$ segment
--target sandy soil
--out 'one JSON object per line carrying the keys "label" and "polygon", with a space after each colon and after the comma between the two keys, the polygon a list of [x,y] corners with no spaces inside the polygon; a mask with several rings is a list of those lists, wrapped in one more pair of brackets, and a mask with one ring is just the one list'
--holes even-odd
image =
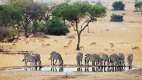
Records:
{"label": "sandy soil", "polygon": [[[142,49],[141,51],[142,45],[142,21],[142,16],[138,13],[134,12],[134,8],[133,6],[134,4],[127,0],[125,0],[126,6],[126,10],[124,11],[111,11],[111,8],[109,8],[111,4],[112,1],[110,0],[108,2],[108,11],[107,16],[101,19],[98,19],[98,21],[90,24],[90,33],[87,32],[87,28],[82,35],[81,44],[81,48],[84,53],[88,52],[93,53],[97,53],[99,54],[104,53],[111,54],[115,52],[122,52],[126,54],[126,57],[128,53],[133,53],[134,55],[134,65],[140,67],[142,67]],[[0,46],[7,50],[14,51],[33,51],[38,53],[41,54],[42,60],[42,64],[45,65],[50,64],[50,61],[48,60],[49,56],[49,53],[54,50],[59,52],[62,54],[65,64],[75,64],[75,62],[76,50],[75,50],[77,38],[76,37],[76,33],[71,29],[70,28],[71,32],[66,36],[52,36],[46,35],[49,37],[47,38],[36,38],[34,37],[25,39],[23,36],[22,38],[15,43],[0,43]],[[24,65],[21,61],[23,57],[22,55],[6,55],[0,54],[0,67],[11,66],[20,66]],[[114,22],[110,22],[110,17],[112,13],[116,13],[120,14],[124,13],[124,22],[120,23]]]}
{"label": "sandy soil", "polygon": [[76,73],[78,72],[74,73],[67,73],[69,74],[63,73],[55,73],[39,72],[0,72],[0,79],[3,80],[141,80],[142,78],[142,72],[138,71],[135,71],[135,73],[133,72],[119,72],[115,73],[115,71],[112,75],[112,73],[106,73],[108,72],[103,73],[99,72],[101,73]]}
{"label": "sandy soil", "polygon": [[[115,52],[123,52],[127,56],[128,53],[133,53],[134,55],[134,62],[133,64],[134,66],[142,68],[142,15],[139,13],[134,12],[134,8],[133,5],[135,5],[128,0],[125,0],[127,6],[125,11],[111,11],[110,5],[113,0],[109,0],[108,2],[111,2],[106,4],[109,9],[108,10],[107,16],[101,19],[98,19],[98,21],[90,24],[89,27],[90,32],[88,33],[86,28],[86,31],[82,34],[81,43],[81,49],[84,53],[84,54],[88,52],[91,53],[96,53],[100,54],[102,53],[111,54]],[[65,64],[76,64],[75,60],[76,52],[78,52],[74,49],[76,48],[76,43],[77,39],[76,34],[71,28],[71,32],[66,36],[52,36],[48,35],[47,34],[48,38],[39,38],[35,37],[27,38],[22,37],[15,43],[0,43],[0,47],[2,47],[6,50],[14,51],[33,51],[38,53],[41,54],[42,62],[43,65],[48,65],[50,64],[49,57],[49,53],[52,51],[57,51],[61,53]],[[56,73],[36,72],[0,72],[0,79],[3,80],[55,80],[87,80],[85,79],[94,80],[141,80],[142,78],[142,73],[128,73],[124,72],[120,73],[72,73],[68,79],[65,78],[65,73]],[[0,67],[15,66],[23,66],[24,64],[23,62],[22,64],[23,55],[19,55],[19,54],[15,55],[9,54],[10,55],[0,54]],[[116,13],[120,14],[124,13],[124,22],[120,23],[114,22],[110,22],[110,17],[112,13]]]}

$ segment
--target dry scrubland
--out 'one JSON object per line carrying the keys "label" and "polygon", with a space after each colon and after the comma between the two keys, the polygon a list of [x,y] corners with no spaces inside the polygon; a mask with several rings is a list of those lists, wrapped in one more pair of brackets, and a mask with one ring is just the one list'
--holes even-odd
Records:
{"label": "dry scrubland", "polygon": [[[141,13],[136,13],[134,12],[134,8],[132,3],[128,3],[128,0],[125,0],[126,4],[126,10],[124,11],[111,11],[110,7],[113,0],[108,0],[107,6],[109,7],[108,12],[106,17],[102,19],[98,19],[98,21],[90,24],[89,26],[90,28],[90,33],[88,33],[86,28],[86,31],[82,34],[81,45],[81,50],[84,52],[88,52],[92,53],[94,52],[99,54],[104,53],[111,54],[115,52],[123,52],[127,56],[128,53],[133,53],[134,55],[134,66],[142,68],[142,15],[139,14]],[[77,39],[76,34],[71,28],[71,32],[66,36],[53,36],[47,35],[48,38],[42,38],[36,37],[26,38],[22,37],[15,43],[0,43],[0,47],[1,45],[5,50],[16,51],[33,51],[38,53],[41,54],[42,60],[42,64],[45,65],[49,65],[50,61],[48,60],[50,52],[55,50],[61,53],[63,57],[65,65],[66,64],[76,64],[75,62],[76,50],[76,43]],[[3,80],[55,80],[87,80],[85,79],[94,80],[142,80],[142,70],[138,70],[138,71],[115,73],[73,73],[68,76],[65,76],[65,73],[56,73],[36,72],[0,72],[0,79]],[[17,55],[13,55],[9,54],[9,55],[0,54],[0,67],[15,66],[22,66],[24,65],[21,60],[22,60],[23,56],[18,54]],[[114,22],[110,22],[110,19],[111,13],[125,13],[124,18],[124,22],[120,23]]]}

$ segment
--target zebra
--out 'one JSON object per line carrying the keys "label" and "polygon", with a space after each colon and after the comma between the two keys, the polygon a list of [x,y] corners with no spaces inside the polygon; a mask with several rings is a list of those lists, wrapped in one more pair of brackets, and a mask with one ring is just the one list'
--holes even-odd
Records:
{"label": "zebra", "polygon": [[89,66],[89,62],[93,61],[90,59],[92,59],[92,55],[87,53],[87,55],[86,53],[84,58],[85,66]]}
{"label": "zebra", "polygon": [[91,56],[92,66],[98,66],[100,63],[100,56],[96,54],[92,54]]}
{"label": "zebra", "polygon": [[94,54],[91,55],[92,66],[92,70],[93,72],[100,71],[100,67],[101,69],[100,64],[101,58],[100,60],[100,55],[94,53]]}
{"label": "zebra", "polygon": [[113,71],[116,71],[118,67],[119,62],[118,55],[115,53],[114,53],[110,55],[109,58],[109,69],[111,67]]}
{"label": "zebra", "polygon": [[[34,53],[25,53],[24,55],[24,59],[21,61],[25,62],[25,66],[27,67],[29,62],[30,64],[30,66],[34,66],[37,71],[38,66],[40,71],[41,67],[42,69],[41,63],[41,59],[40,54]],[[27,70],[27,69],[26,68],[26,70]]]}
{"label": "zebra", "polygon": [[82,65],[83,53],[79,52],[78,51],[76,58],[77,64],[78,66]]}
{"label": "zebra", "polygon": [[121,70],[122,69],[125,67],[125,57],[123,53],[119,53],[118,56],[118,64]]}
{"label": "zebra", "polygon": [[96,54],[92,54],[91,56],[92,66],[96,66]]}
{"label": "zebra", "polygon": [[131,53],[129,54],[128,55],[127,60],[129,68],[130,70],[132,68],[133,56],[133,54]]}
{"label": "zebra", "polygon": [[63,66],[63,61],[62,57],[58,52],[54,51],[53,50],[50,54],[50,58],[49,58],[51,61],[51,65],[55,65],[57,63],[57,59],[59,62],[59,66]]}
{"label": "zebra", "polygon": [[100,57],[100,64],[103,66],[107,66],[109,61],[109,56],[106,54],[102,54]]}

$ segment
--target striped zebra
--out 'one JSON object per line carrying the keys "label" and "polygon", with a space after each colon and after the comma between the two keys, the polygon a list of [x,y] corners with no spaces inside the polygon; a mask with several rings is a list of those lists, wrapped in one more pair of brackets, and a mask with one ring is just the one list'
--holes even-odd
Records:
{"label": "striped zebra", "polygon": [[[42,67],[41,66],[41,59],[40,54],[34,53],[27,53],[25,54],[24,55],[24,59],[22,60],[25,64],[26,68],[28,65],[29,62],[31,67],[32,65],[35,69],[36,71],[39,66],[39,71]],[[28,69],[26,69],[26,70],[27,70]]]}

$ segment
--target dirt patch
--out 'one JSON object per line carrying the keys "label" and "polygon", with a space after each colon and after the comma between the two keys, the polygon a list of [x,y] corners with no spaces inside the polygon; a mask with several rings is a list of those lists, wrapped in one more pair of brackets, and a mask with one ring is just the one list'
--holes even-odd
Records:
{"label": "dirt patch", "polygon": [[142,74],[142,68],[138,69],[135,69],[127,71],[127,73],[134,74]]}

